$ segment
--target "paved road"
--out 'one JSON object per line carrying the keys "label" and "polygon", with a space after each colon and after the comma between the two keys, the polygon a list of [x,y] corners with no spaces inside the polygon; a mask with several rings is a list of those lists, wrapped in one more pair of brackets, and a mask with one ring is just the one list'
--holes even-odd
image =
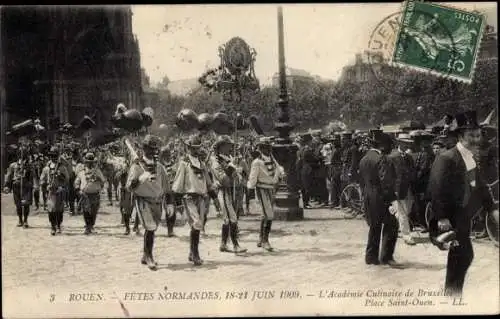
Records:
{"label": "paved road", "polygon": [[[365,266],[363,256],[367,228],[363,220],[342,218],[343,212],[324,209],[306,210],[304,222],[276,222],[270,238],[276,252],[266,252],[255,246],[258,235],[258,215],[244,216],[241,222],[241,241],[250,251],[242,256],[218,252],[218,245],[221,220],[214,217],[208,221],[207,236],[202,239],[200,251],[205,261],[204,266],[195,268],[187,261],[189,227],[176,227],[177,238],[166,238],[166,228],[160,226],[154,252],[160,269],[154,273],[139,263],[142,249],[142,237],[134,235],[124,236],[117,207],[103,206],[97,220],[97,235],[83,236],[83,218],[65,215],[63,235],[51,237],[47,214],[41,213],[30,218],[31,229],[18,229],[10,195],[2,195],[2,254],[3,316],[8,317],[44,316],[49,317],[81,317],[124,316],[128,313],[132,316],[240,315],[279,314],[326,315],[330,314],[433,313],[499,313],[499,250],[488,241],[475,242],[475,257],[467,279],[464,299],[460,301],[438,296],[421,296],[432,292],[439,293],[445,274],[446,253],[432,246],[422,237],[418,245],[410,247],[399,241],[396,250],[396,259],[407,266],[400,271],[386,266]],[[285,299],[280,298],[282,290],[290,291]],[[261,299],[253,300],[255,291]]]}

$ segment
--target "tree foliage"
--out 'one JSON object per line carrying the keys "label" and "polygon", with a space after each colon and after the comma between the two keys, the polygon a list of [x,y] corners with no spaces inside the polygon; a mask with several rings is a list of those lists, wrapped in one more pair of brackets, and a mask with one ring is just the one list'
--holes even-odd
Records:
{"label": "tree foliage", "polygon": [[[471,84],[462,83],[451,79],[419,72],[392,69],[388,71],[395,75],[392,81],[383,85],[376,79],[372,78],[367,81],[360,83],[346,81],[334,82],[296,81],[289,89],[289,107],[291,119],[296,126],[296,130],[306,130],[310,128],[319,128],[334,120],[343,120],[351,129],[373,127],[380,124],[390,124],[405,120],[420,120],[430,124],[440,119],[445,114],[453,114],[468,109],[477,109],[480,121],[497,105],[497,59],[478,61],[476,68],[474,78]],[[233,116],[238,112],[246,116],[257,115],[265,131],[271,131],[277,116],[277,105],[280,91],[274,87],[264,87],[257,93],[244,92],[242,103],[233,103],[224,101],[221,95],[199,90],[183,97],[166,94],[160,95],[161,110],[156,110],[156,123],[174,124],[177,113],[184,108],[190,108],[199,114],[205,112],[213,113],[223,110]],[[405,91],[405,95],[393,93]],[[394,88],[389,91],[387,87]]]}

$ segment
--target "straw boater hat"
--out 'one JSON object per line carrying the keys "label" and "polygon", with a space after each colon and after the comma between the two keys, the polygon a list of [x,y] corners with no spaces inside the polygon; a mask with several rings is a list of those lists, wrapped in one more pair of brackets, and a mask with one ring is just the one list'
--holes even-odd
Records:
{"label": "straw boater hat", "polygon": [[397,141],[401,143],[413,143],[414,141],[411,135],[407,133],[400,133],[396,138]]}
{"label": "straw boater hat", "polygon": [[270,148],[272,147],[271,140],[269,137],[261,137],[258,142],[257,145],[259,148]]}
{"label": "straw boater hat", "polygon": [[218,137],[214,145],[214,150],[216,150],[216,151],[223,145],[234,145],[234,143],[232,139],[227,135],[222,135]]}
{"label": "straw boater hat", "polygon": [[340,134],[342,135],[342,139],[352,139],[352,136],[353,132],[351,131],[344,131]]}

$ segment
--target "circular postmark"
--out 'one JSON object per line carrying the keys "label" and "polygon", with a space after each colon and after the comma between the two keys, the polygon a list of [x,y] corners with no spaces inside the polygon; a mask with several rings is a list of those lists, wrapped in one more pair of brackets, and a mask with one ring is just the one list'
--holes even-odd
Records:
{"label": "circular postmark", "polygon": [[401,21],[404,17],[404,12],[400,11],[389,15],[378,24],[371,34],[366,52],[368,64],[374,79],[384,88],[391,93],[408,97],[412,97],[432,94],[442,88],[440,81],[431,81],[432,85],[410,85],[401,79],[412,73],[419,72],[425,74],[431,74],[435,77],[447,78],[452,69],[454,54],[449,55],[442,54],[440,48],[444,42],[449,46],[449,52],[454,52],[454,43],[452,34],[437,16],[426,12],[414,11],[415,21],[415,28],[402,25]]}

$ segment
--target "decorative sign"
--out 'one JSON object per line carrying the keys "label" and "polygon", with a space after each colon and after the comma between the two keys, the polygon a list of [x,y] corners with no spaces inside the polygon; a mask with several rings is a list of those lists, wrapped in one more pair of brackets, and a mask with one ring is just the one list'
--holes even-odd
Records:
{"label": "decorative sign", "polygon": [[242,38],[238,37],[234,37],[225,44],[224,55],[224,61],[228,70],[232,73],[239,73],[248,70],[252,62],[252,56],[251,51],[249,46]]}

